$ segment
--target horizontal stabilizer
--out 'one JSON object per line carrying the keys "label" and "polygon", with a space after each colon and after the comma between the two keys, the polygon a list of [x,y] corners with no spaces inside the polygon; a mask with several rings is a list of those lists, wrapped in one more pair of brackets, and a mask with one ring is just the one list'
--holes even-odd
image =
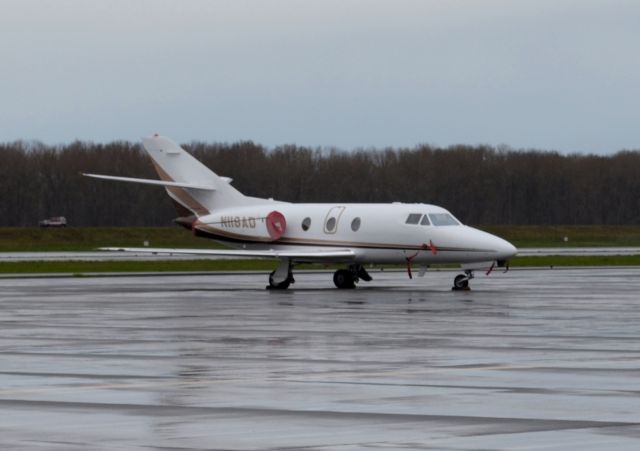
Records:
{"label": "horizontal stabilizer", "polygon": [[81,175],[93,178],[100,179],[136,183],[162,186],[169,187],[177,187],[186,188],[209,191],[215,191],[215,187],[211,186],[181,182],[166,181],[154,179],[145,179],[113,176],[93,174],[84,173]]}
{"label": "horizontal stabilizer", "polygon": [[189,255],[231,257],[242,258],[289,258],[294,260],[333,261],[351,261],[355,256],[354,252],[349,249],[328,249],[274,250],[228,250],[206,249],[183,249],[161,248],[127,248],[105,247],[98,250],[107,251],[113,251],[176,255]]}

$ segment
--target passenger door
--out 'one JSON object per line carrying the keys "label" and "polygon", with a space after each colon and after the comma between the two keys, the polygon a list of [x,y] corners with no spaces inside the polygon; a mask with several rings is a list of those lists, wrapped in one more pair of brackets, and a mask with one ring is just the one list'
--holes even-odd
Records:
{"label": "passenger door", "polygon": [[343,213],[346,207],[342,206],[331,207],[326,216],[324,221],[324,225],[323,229],[325,234],[335,234],[338,229],[339,220]]}

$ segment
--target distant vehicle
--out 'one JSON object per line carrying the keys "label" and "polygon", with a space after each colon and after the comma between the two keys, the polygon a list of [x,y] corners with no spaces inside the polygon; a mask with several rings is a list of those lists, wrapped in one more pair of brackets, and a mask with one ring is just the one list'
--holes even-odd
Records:
{"label": "distant vehicle", "polygon": [[61,216],[57,217],[53,217],[39,221],[39,226],[42,227],[66,227],[67,225],[67,221],[65,217],[64,216]]}

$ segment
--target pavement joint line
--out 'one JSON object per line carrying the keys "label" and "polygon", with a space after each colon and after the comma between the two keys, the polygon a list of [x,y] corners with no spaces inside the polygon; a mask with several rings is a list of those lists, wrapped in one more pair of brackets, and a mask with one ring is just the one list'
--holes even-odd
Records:
{"label": "pavement joint line", "polygon": [[389,412],[351,411],[308,409],[297,409],[273,408],[250,405],[207,406],[197,405],[172,405],[119,403],[38,400],[0,399],[0,404],[16,406],[44,408],[48,406],[63,408],[86,408],[122,410],[148,410],[167,409],[186,412],[190,411],[201,412],[240,413],[253,412],[289,416],[309,415],[331,417],[335,418],[356,416],[363,417],[397,418],[412,421],[435,421],[456,419],[484,424],[488,422],[511,423],[531,423],[548,424],[554,427],[544,428],[540,430],[562,430],[633,426],[640,426],[640,422],[635,421],[580,420],[570,419],[519,417],[505,417],[470,415],[459,415]]}

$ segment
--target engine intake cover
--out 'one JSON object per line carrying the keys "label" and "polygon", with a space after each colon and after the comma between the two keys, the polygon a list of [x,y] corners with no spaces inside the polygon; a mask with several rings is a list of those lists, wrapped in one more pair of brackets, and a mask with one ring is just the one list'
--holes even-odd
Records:
{"label": "engine intake cover", "polygon": [[274,241],[279,239],[284,233],[286,228],[286,220],[283,214],[277,211],[272,211],[267,215],[266,220],[267,229],[270,236]]}

